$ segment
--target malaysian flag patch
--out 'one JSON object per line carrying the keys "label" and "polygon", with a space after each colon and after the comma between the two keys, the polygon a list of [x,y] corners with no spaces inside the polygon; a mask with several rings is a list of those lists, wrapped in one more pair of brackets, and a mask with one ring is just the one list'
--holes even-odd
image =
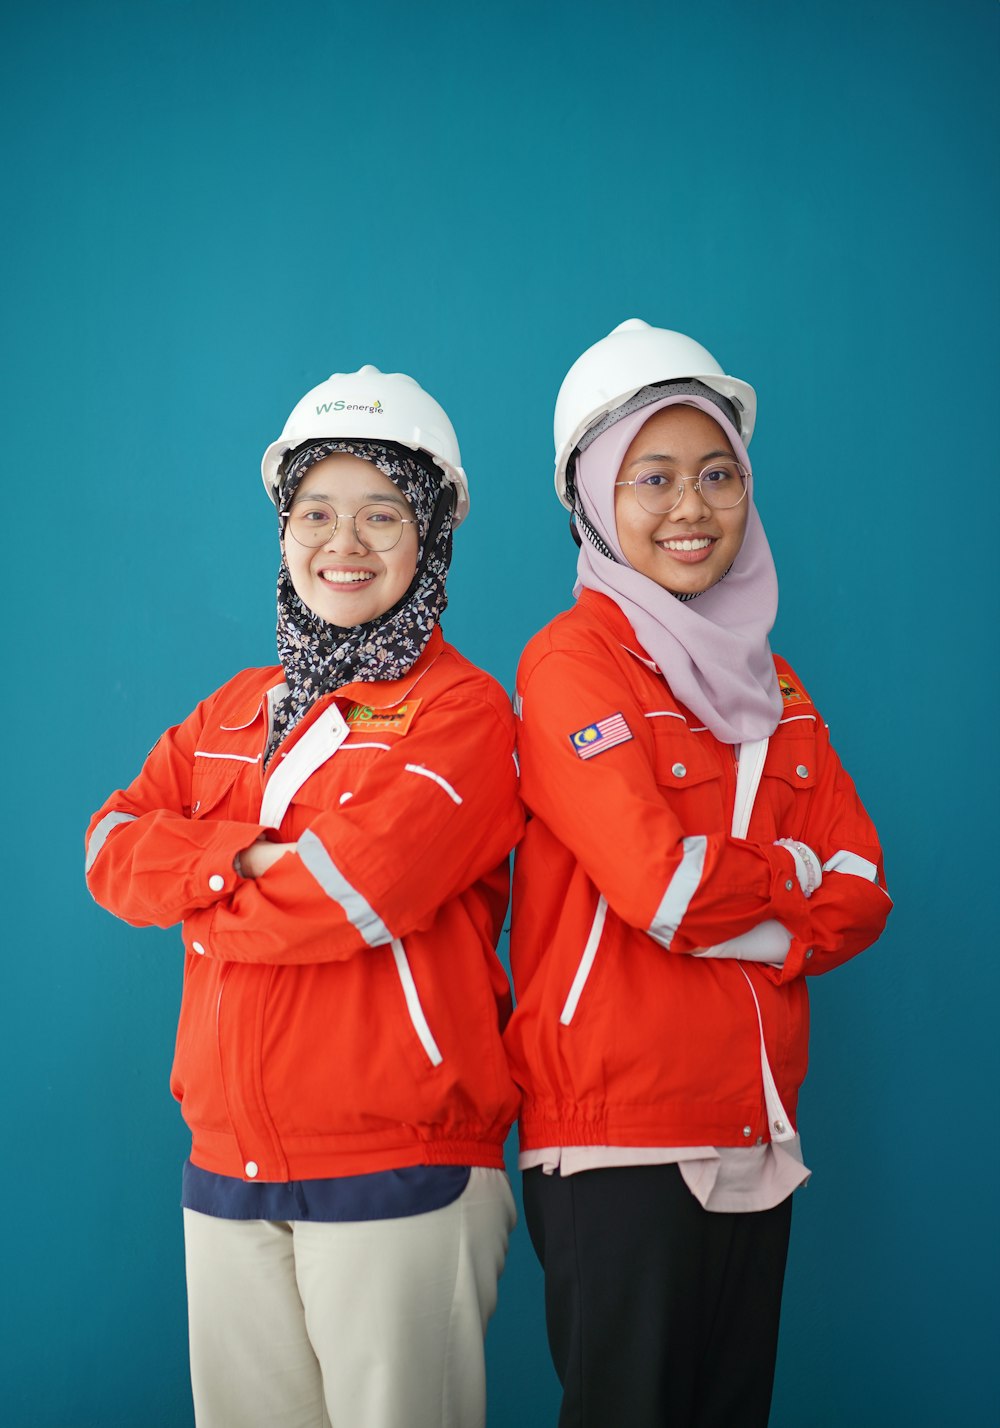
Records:
{"label": "malaysian flag patch", "polygon": [[632,739],[633,735],[622,714],[618,712],[604,719],[585,727],[569,736],[571,744],[580,758],[587,759],[615,746]]}

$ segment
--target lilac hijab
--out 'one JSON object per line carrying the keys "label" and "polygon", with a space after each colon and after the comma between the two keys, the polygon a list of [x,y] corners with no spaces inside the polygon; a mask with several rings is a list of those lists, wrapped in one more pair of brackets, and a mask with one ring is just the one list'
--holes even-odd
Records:
{"label": "lilac hijab", "polygon": [[[696,395],[675,395],[653,402],[612,425],[576,456],[575,483],[584,514],[615,558],[602,553],[584,533],[579,555],[576,594],[583,587],[603,593],[617,604],[628,619],[642,647],[654,661],[673,693],[722,743],[737,744],[770,736],[781,717],[782,701],[768,638],[777,613],[777,578],[768,542],[753,502],[752,470],[746,448],[734,426],[713,402]],[[725,433],[738,460],[750,471],[747,526],[742,546],[725,578],[690,602],[683,602],[629,565],[621,550],[616,529],[614,484],[627,449],[644,424],[660,409],[683,403],[705,411]]]}

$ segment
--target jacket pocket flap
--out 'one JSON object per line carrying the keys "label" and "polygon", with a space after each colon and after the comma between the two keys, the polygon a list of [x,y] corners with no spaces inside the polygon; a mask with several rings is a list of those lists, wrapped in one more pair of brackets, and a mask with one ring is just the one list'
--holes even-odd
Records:
{"label": "jacket pocket flap", "polygon": [[247,765],[258,762],[243,756],[209,755],[196,753],[192,776],[192,791],[191,818],[202,818],[211,813],[227,810],[232,792],[240,776],[246,772]]}
{"label": "jacket pocket flap", "polygon": [[817,772],[817,747],[814,739],[778,739],[771,742],[763,772],[765,776],[777,776],[793,787],[799,789],[809,789],[815,785]]}
{"label": "jacket pocket flap", "polygon": [[662,786],[681,790],[722,776],[718,763],[708,748],[702,745],[696,736],[675,727],[676,720],[652,720],[655,755],[655,774],[657,783]]}

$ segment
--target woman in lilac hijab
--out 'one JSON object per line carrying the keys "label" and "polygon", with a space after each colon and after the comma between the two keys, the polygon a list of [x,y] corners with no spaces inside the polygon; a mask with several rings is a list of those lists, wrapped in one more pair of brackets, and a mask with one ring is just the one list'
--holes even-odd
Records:
{"label": "woman in lilac hijab", "polygon": [[563,383],[556,406],[556,482],[579,545],[574,604],[530,641],[518,670],[522,793],[531,818],[515,866],[512,962],[518,1006],[506,1037],[512,1071],[523,1092],[520,1137],[526,1219],[544,1271],[549,1344],[564,1392],[559,1428],[764,1428],[768,1419],[793,1192],[809,1178],[798,1134],[798,1093],[807,1067],[808,977],[836,967],[878,939],[890,908],[877,837],[801,680],[768,646],[777,606],[776,570],[754,500],[749,444],[756,414],[756,395],[692,339],[632,319],[580,356]]}

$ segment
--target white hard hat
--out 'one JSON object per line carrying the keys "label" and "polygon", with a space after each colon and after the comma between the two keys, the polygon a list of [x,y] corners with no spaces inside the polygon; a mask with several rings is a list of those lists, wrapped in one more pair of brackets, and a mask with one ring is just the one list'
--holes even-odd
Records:
{"label": "white hard hat", "polygon": [[286,422],[280,438],[269,445],[262,459],[262,476],[270,499],[275,500],[280,484],[280,467],[285,454],[307,440],[336,439],[393,442],[428,454],[442,471],[445,482],[457,490],[453,523],[456,527],[469,511],[468,481],[463,469],[456,434],[443,408],[412,378],[402,373],[384,373],[368,364],[354,373],[336,373],[308,392],[297,402]]}
{"label": "white hard hat", "polygon": [[554,419],[556,492],[565,507],[572,509],[566,493],[566,473],[569,459],[585,432],[597,421],[649,385],[684,379],[698,380],[728,398],[736,406],[740,419],[740,435],[747,446],[753,431],[756,409],[755,390],[745,382],[726,375],[711,354],[696,341],[678,332],[654,327],[635,317],[624,322],[584,352],[573,364],[562,383],[557,397]]}

